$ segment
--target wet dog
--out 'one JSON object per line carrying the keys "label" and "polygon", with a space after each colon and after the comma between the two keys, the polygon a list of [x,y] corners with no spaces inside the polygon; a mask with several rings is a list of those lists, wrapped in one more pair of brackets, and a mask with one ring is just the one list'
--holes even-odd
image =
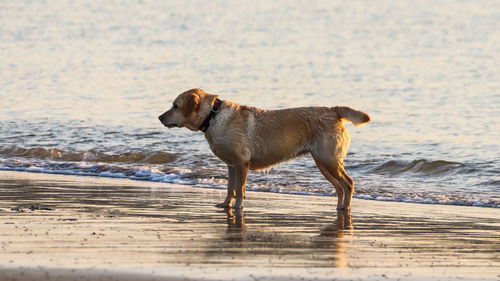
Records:
{"label": "wet dog", "polygon": [[265,110],[253,107],[239,105],[230,101],[218,99],[217,95],[209,94],[200,89],[192,89],[181,94],[175,99],[171,108],[159,117],[163,125],[169,128],[178,127],[184,127],[194,131],[202,130],[214,154],[227,164],[229,175],[226,200],[216,206],[242,208],[245,195],[246,180],[249,169],[254,170],[265,169],[275,164],[306,154],[311,154],[318,168],[335,189],[338,197],[337,209],[349,210],[354,188],[354,183],[344,170],[343,160],[346,156],[350,141],[349,135],[343,124],[343,120],[351,121],[355,126],[360,126],[370,121],[369,114],[345,106],[329,107],[306,107],[277,110]]}

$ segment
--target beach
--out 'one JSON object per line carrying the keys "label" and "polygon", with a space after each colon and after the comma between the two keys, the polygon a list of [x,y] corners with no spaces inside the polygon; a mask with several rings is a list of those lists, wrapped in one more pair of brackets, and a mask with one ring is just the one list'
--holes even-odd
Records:
{"label": "beach", "polygon": [[[500,116],[497,111],[500,100],[500,5],[494,1],[314,1],[266,0],[242,1],[131,1],[0,1],[0,280],[459,280],[500,280]],[[166,129],[157,118],[171,107],[178,94],[197,87],[226,101],[267,110],[304,107],[350,107],[370,114],[371,121],[360,129],[346,122],[351,141],[343,166],[355,185],[351,212],[337,212],[335,189],[319,170],[311,156],[293,159],[263,171],[250,171],[247,177],[245,207],[242,212],[214,207],[225,199],[229,167],[212,153],[204,134],[183,128]],[[221,137],[231,137],[227,129]]]}
{"label": "beach", "polygon": [[225,190],[132,180],[4,171],[0,171],[0,280],[497,280],[500,276],[500,209],[492,208],[388,202],[356,199],[352,202],[352,212],[336,212],[335,197],[294,195],[263,192],[248,192],[245,208],[240,212],[215,208],[215,204],[224,199]]}

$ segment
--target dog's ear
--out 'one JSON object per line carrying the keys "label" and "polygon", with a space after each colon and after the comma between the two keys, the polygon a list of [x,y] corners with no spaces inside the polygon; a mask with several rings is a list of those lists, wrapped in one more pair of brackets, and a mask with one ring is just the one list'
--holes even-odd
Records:
{"label": "dog's ear", "polygon": [[183,108],[183,114],[186,118],[187,117],[193,112],[198,110],[200,106],[200,98],[198,94],[194,93],[191,93],[185,97]]}

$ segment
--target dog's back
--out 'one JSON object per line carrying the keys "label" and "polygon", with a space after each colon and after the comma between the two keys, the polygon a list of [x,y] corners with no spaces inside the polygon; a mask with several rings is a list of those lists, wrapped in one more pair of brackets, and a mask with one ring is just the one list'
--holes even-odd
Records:
{"label": "dog's back", "polygon": [[357,126],[370,120],[366,113],[346,107],[306,107],[275,110],[264,110],[253,107],[241,106],[233,103],[232,106],[236,107],[231,115],[232,122],[226,124],[230,127],[240,127],[234,129],[242,137],[235,142],[239,142],[247,148],[250,155],[250,169],[264,169],[270,166],[317,150],[321,147],[323,142],[337,143],[334,147],[340,148],[326,153],[335,153],[339,157],[344,158],[349,144],[349,136],[343,125],[342,119],[350,120]]}

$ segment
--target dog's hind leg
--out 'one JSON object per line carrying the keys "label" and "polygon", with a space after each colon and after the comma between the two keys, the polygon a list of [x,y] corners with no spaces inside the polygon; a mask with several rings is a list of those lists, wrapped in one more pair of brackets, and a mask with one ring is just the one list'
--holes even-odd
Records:
{"label": "dog's hind leg", "polygon": [[345,188],[340,179],[339,174],[338,166],[335,164],[333,164],[329,161],[322,160],[320,157],[313,154],[313,157],[317,166],[326,179],[332,184],[336,191],[338,199],[337,209],[339,210],[344,209],[344,198],[347,196]]}
{"label": "dog's hind leg", "polygon": [[350,206],[352,198],[354,191],[354,182],[350,176],[348,175],[343,167],[340,167],[340,169],[342,180],[343,183],[346,191],[343,209],[348,210],[350,209]]}
{"label": "dog's hind leg", "polygon": [[228,178],[227,195],[223,203],[217,204],[216,207],[226,208],[230,208],[233,202],[236,195],[235,192],[235,178],[236,176],[234,167],[228,165]]}

